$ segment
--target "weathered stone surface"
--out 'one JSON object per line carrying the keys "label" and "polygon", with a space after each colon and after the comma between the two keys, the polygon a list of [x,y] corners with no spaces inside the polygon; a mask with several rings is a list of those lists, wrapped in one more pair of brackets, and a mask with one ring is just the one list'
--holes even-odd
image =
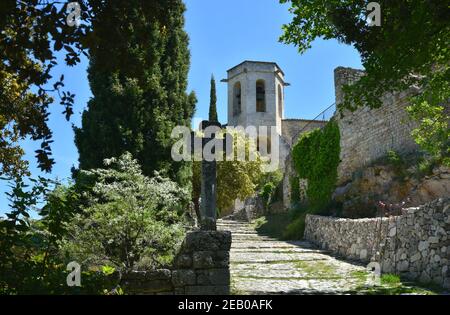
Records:
{"label": "weathered stone surface", "polygon": [[199,285],[197,286],[187,286],[185,289],[185,294],[190,295],[226,295],[230,294],[230,287],[225,285],[221,286],[211,286]]}
{"label": "weathered stone surface", "polygon": [[213,269],[208,271],[208,276],[212,284],[223,285],[229,285],[230,281],[230,273],[229,269]]}
{"label": "weathered stone surface", "polygon": [[214,267],[213,252],[209,251],[198,251],[193,254],[193,268],[195,269],[199,269],[210,268]]}
{"label": "weathered stone surface", "polygon": [[177,270],[173,271],[172,276],[172,280],[175,287],[183,287],[187,285],[194,285],[196,282],[196,276],[195,271],[187,269],[183,269],[181,270]]}
{"label": "weathered stone surface", "polygon": [[[366,267],[339,260],[331,256],[325,251],[316,249],[309,241],[293,241],[285,242],[277,240],[271,240],[259,235],[255,236],[254,229],[251,225],[219,220],[217,227],[231,230],[233,234],[233,240],[231,252],[231,262],[230,269],[233,294],[341,294],[350,293],[358,289],[362,285],[366,285],[365,281],[361,281],[361,274],[365,273]],[[240,239],[236,241],[235,233],[242,235]]]}
{"label": "weathered stone surface", "polygon": [[123,279],[122,284],[125,291],[129,294],[152,294],[161,293],[172,292],[174,288],[171,279],[166,280],[152,279],[145,278],[140,280],[134,279],[136,280],[131,280]]}
{"label": "weathered stone surface", "polygon": [[364,249],[360,251],[360,259],[362,260],[366,260],[367,258],[367,251],[368,250]]}
{"label": "weathered stone surface", "polygon": [[[333,195],[334,200],[343,204],[343,213],[350,217],[355,213],[369,216],[373,215],[376,210],[375,201],[380,200],[388,204],[400,204],[407,199],[407,206],[418,206],[429,202],[439,198],[444,198],[450,196],[450,179],[442,178],[442,175],[450,174],[450,169],[446,168],[440,168],[436,169],[435,174],[430,177],[420,177],[417,168],[412,167],[406,171],[412,176],[399,176],[397,169],[388,162],[382,160],[371,166],[365,166],[356,172],[350,181],[343,182],[341,186],[337,187]],[[435,220],[442,214],[435,214]],[[412,221],[407,221],[409,225]]]}
{"label": "weathered stone surface", "polygon": [[175,267],[182,268],[187,268],[192,267],[192,257],[189,255],[178,255],[176,259],[175,260]]}
{"label": "weathered stone surface", "polygon": [[[338,168],[339,179],[339,183],[344,183],[352,179],[352,175],[358,170],[385,155],[390,150],[394,150],[400,152],[410,152],[417,149],[417,145],[411,136],[411,130],[415,127],[415,123],[409,118],[405,108],[408,103],[408,95],[416,92],[412,89],[402,92],[383,95],[381,99],[383,106],[372,110],[367,107],[360,108],[353,112],[348,111],[344,113],[343,118],[339,115],[334,115],[339,125],[341,136],[341,162]],[[359,70],[348,68],[339,67],[335,69],[335,82],[336,104],[342,103],[344,98],[343,86],[349,84],[356,82],[365,73]],[[387,178],[386,174],[381,173],[380,179]]]}
{"label": "weathered stone surface", "polygon": [[134,271],[123,276],[123,286],[129,294],[209,294],[228,294],[230,281],[229,270],[229,252],[231,244],[231,233],[226,231],[205,231],[201,230],[188,233],[176,258],[172,269],[163,269],[151,271]]}
{"label": "weathered stone surface", "polygon": [[194,231],[187,235],[182,248],[183,253],[191,253],[195,251],[206,251],[229,250],[231,246],[231,233],[227,231]]}
{"label": "weathered stone surface", "polygon": [[423,251],[428,249],[429,248],[429,244],[428,241],[420,241],[418,245],[418,250],[422,252]]}

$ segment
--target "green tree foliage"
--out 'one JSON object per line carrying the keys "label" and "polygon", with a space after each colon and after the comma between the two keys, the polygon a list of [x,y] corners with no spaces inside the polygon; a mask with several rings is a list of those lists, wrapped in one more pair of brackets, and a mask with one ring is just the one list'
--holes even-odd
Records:
{"label": "green tree foliage", "polygon": [[352,45],[359,51],[366,73],[358,82],[345,88],[345,100],[341,109],[347,108],[353,110],[360,106],[367,105],[373,108],[381,106],[381,97],[384,93],[407,90],[411,86],[418,86],[420,92],[411,98],[411,104],[408,110],[413,118],[419,122],[419,127],[413,134],[417,142],[432,154],[442,156],[449,164],[450,112],[449,106],[450,92],[450,50],[447,42],[450,37],[450,9],[446,1],[432,0],[393,1],[385,0],[377,1],[381,8],[381,27],[369,26],[366,20],[367,15],[366,6],[371,1],[337,0],[330,1],[314,0],[280,0],[281,3],[291,2],[290,10],[294,16],[291,23],[283,27],[284,33],[280,40],[297,45],[300,53],[304,53],[316,38],[333,39]]}
{"label": "green tree foliage", "polygon": [[307,190],[307,195],[309,210],[313,212],[325,212],[331,201],[331,197],[336,185],[337,177],[337,168],[340,161],[339,157],[340,153],[340,137],[338,124],[334,121],[330,121],[323,129],[316,129],[303,135],[294,146],[292,153],[295,168],[300,178],[308,179]]}
{"label": "green tree foliage", "polygon": [[300,201],[300,192],[299,177],[297,176],[292,176],[289,178],[291,189],[291,199],[290,197],[291,204],[295,205],[299,203]]}
{"label": "green tree foliage", "polygon": [[277,171],[263,173],[260,179],[260,181],[256,189],[256,190],[260,192],[260,196],[261,196],[267,208],[272,202],[277,201],[277,189],[279,192],[281,182],[283,178],[283,173],[279,170],[275,170]]}
{"label": "green tree foliage", "polygon": [[185,185],[190,171],[186,164],[172,161],[170,153],[173,141],[169,138],[173,127],[180,125],[189,126],[194,111],[196,101],[194,93],[186,94],[189,63],[188,37],[184,30],[184,16],[185,6],[181,0],[170,1],[160,0],[147,1],[133,0],[131,1],[98,1],[98,7],[94,7],[93,11],[97,17],[92,26],[96,45],[90,48],[90,64],[88,72],[93,98],[89,101],[87,110],[82,113],[82,128],[75,128],[75,141],[79,151],[80,169],[89,169],[101,167],[103,159],[112,156],[121,156],[126,150],[139,160],[145,174],[150,176],[156,170]]}
{"label": "green tree foliage", "polygon": [[213,75],[212,74],[210,85],[211,85],[210,96],[209,118],[209,121],[213,121],[217,122],[218,121],[217,108],[217,104],[216,106],[217,101],[216,92],[216,85],[215,80]]}
{"label": "green tree foliage", "polygon": [[88,205],[69,222],[64,227],[69,231],[62,244],[64,256],[70,261],[74,260],[91,268],[97,268],[104,265],[112,266],[121,271],[143,268],[152,268],[170,263],[174,256],[177,247],[181,242],[184,235],[183,216],[184,209],[188,203],[189,195],[187,191],[181,188],[174,182],[157,174],[151,178],[144,176],[137,161],[132,159],[131,154],[126,153],[118,159],[114,158],[105,160],[106,168],[87,171],[80,171],[86,176],[95,179],[95,184],[87,197]]}
{"label": "green tree foliage", "polygon": [[[83,52],[84,40],[89,29],[84,23],[77,28],[68,26],[66,22],[67,14],[65,5],[61,5],[59,1],[15,0],[6,0],[0,2],[0,50],[2,54],[0,65],[0,175],[17,178],[28,174],[28,163],[23,159],[24,151],[18,142],[28,137],[33,140],[41,142],[41,148],[36,151],[37,162],[41,170],[49,172],[54,162],[51,156],[52,133],[48,125],[49,107],[53,102],[53,96],[57,95],[63,108],[63,113],[68,120],[72,114],[72,107],[75,95],[67,91],[63,91],[64,83],[64,76],[58,73],[58,78],[53,78],[55,67],[58,63],[57,52],[65,54],[65,65],[72,66],[80,62],[79,55]],[[84,21],[88,16],[84,10],[80,18]],[[85,1],[78,1],[84,9]]]}
{"label": "green tree foliage", "polygon": [[[66,266],[60,256],[59,243],[66,234],[65,223],[69,222],[74,214],[75,205],[79,197],[72,187],[65,187],[58,184],[54,190],[50,188],[56,183],[40,178],[34,181],[32,188],[17,180],[9,195],[11,211],[4,220],[0,220],[0,281],[0,294],[94,294],[103,293],[103,289],[114,287],[114,280],[106,277],[101,273],[84,271],[82,275],[83,279],[82,287],[76,288],[68,287],[66,283],[67,272]],[[45,199],[45,206],[39,210],[40,220],[33,220],[29,218],[29,212],[36,208],[43,195]]]}
{"label": "green tree foliage", "polygon": [[[250,147],[256,147],[253,140],[238,132],[232,133],[234,144],[234,158],[231,162],[224,159],[217,162],[217,206],[219,212],[227,209],[231,207],[236,199],[244,200],[254,194],[261,181],[263,174],[262,169],[263,163],[258,153],[255,160],[249,160],[249,153]],[[193,183],[193,199],[198,201],[201,191],[201,162],[194,162]],[[238,160],[238,149],[243,147],[245,148],[246,156],[245,160],[241,161]]]}

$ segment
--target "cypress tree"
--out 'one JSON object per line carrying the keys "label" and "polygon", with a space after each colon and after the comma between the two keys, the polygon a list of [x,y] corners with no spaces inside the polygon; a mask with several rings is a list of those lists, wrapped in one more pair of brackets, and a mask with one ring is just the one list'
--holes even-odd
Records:
{"label": "cypress tree", "polygon": [[144,174],[151,176],[157,171],[183,184],[189,184],[190,168],[186,163],[172,161],[171,148],[173,141],[170,137],[172,129],[179,125],[190,126],[196,103],[195,94],[186,94],[190,57],[188,46],[188,37],[184,30],[184,16],[185,6],[181,0],[130,0],[128,1],[98,1],[93,22],[94,38],[90,47],[90,61],[88,75],[93,97],[88,103],[88,108],[82,113],[82,128],[75,128],[75,140],[79,153],[79,169],[89,169],[101,167],[103,159],[119,156],[128,150],[140,163]]}
{"label": "cypress tree", "polygon": [[216,92],[216,88],[215,79],[213,75],[212,74],[210,85],[211,85],[210,92],[210,99],[209,116],[209,120],[217,122],[218,120],[216,104],[217,102]]}

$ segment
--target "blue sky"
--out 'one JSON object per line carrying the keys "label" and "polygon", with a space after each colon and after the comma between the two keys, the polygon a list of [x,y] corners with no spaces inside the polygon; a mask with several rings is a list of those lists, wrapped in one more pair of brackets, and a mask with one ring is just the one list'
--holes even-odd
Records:
{"label": "blue sky", "polygon": [[[285,91],[285,118],[312,118],[334,102],[334,89],[333,70],[338,66],[361,68],[360,56],[354,48],[332,41],[317,40],[309,51],[303,55],[298,54],[296,47],[278,42],[282,25],[290,22],[291,17],[286,4],[279,4],[277,0],[185,0],[187,8],[186,16],[186,29],[190,38],[191,64],[188,89],[196,92],[198,100],[196,117],[203,118],[208,117],[209,97],[209,82],[211,74],[215,75],[217,84],[218,110],[219,118],[224,124],[227,120],[226,113],[226,98],[227,88],[225,83],[220,83],[220,79],[226,78],[226,70],[245,60],[276,61],[286,74],[286,81],[292,84]],[[91,96],[86,74],[87,60],[83,58],[81,63],[71,69],[61,63],[53,72],[56,79],[64,72],[66,88],[76,94],[75,113],[70,122],[66,121],[61,113],[63,109],[56,103],[52,106],[49,124],[54,135],[53,156],[56,162],[51,177],[63,180],[70,177],[71,166],[77,166],[78,154],[73,139],[72,123],[80,127],[81,113]],[[26,152],[26,159],[30,161],[30,168],[34,176],[42,175],[36,167],[34,152],[39,145],[25,140],[23,146]],[[6,193],[7,189],[5,182],[0,182],[0,215],[7,207]]]}

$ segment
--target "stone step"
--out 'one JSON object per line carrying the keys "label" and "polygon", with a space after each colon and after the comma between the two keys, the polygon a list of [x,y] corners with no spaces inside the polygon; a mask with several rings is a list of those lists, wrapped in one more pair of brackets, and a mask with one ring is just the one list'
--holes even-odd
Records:
{"label": "stone step", "polygon": [[353,292],[360,287],[360,283],[358,279],[332,279],[328,278],[320,279],[282,279],[284,278],[279,279],[252,277],[233,277],[232,290],[239,294],[263,295],[268,294],[294,294],[298,295],[313,294],[348,294]]}
{"label": "stone step", "polygon": [[[285,249],[289,248],[292,249],[296,249],[300,247],[296,244],[292,244],[280,242],[261,241],[243,242],[239,242],[233,241],[231,247],[234,248],[247,248],[251,249],[272,248],[281,248]],[[315,249],[311,246],[303,246],[300,248],[305,249]]]}
{"label": "stone step", "polygon": [[254,253],[322,253],[326,254],[327,252],[325,251],[309,249],[305,249],[293,247],[265,247],[259,248],[237,247],[232,247],[231,250],[232,253],[249,253],[247,254]]}
{"label": "stone step", "polygon": [[241,230],[224,229],[218,229],[221,231],[229,231],[233,234],[256,234],[260,235],[253,230],[245,230],[239,229]]}
{"label": "stone step", "polygon": [[217,226],[218,225],[223,224],[233,225],[246,224],[251,224],[247,221],[241,221],[225,220],[220,220],[220,219],[216,221]]}
{"label": "stone step", "polygon": [[235,226],[231,225],[225,225],[219,226],[218,224],[217,229],[220,230],[225,230],[223,229],[232,230],[237,230],[241,229],[246,230],[251,230],[255,231],[255,230],[252,226],[236,225]]}
{"label": "stone step", "polygon": [[237,263],[270,263],[289,262],[312,261],[322,261],[329,260],[329,256],[321,253],[306,252],[302,253],[251,253],[251,256],[247,253],[237,253],[233,252],[230,256],[230,261]]}

